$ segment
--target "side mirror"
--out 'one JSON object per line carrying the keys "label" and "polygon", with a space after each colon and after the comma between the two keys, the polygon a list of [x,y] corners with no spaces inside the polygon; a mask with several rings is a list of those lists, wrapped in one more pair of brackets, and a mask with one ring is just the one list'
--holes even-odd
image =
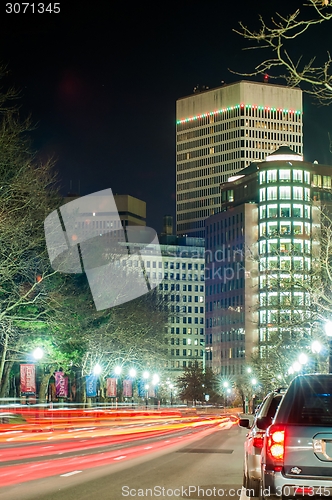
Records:
{"label": "side mirror", "polygon": [[265,417],[261,417],[256,419],[256,426],[260,429],[265,430],[270,426],[272,422],[271,418]]}
{"label": "side mirror", "polygon": [[239,426],[249,429],[250,427],[250,423],[249,419],[245,418],[240,418],[238,423],[239,425]]}

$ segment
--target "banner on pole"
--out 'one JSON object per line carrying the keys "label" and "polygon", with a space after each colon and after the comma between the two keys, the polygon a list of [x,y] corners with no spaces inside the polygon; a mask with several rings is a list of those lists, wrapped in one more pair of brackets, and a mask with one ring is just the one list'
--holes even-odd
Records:
{"label": "banner on pole", "polygon": [[107,378],[107,397],[116,397],[117,395],[117,379],[115,378]]}
{"label": "banner on pole", "polygon": [[21,391],[21,395],[27,396],[32,395],[36,395],[36,370],[34,364],[20,364],[20,375]]}
{"label": "banner on pole", "polygon": [[89,397],[96,397],[97,393],[97,377],[93,374],[89,374],[91,375],[86,376],[86,396]]}
{"label": "banner on pole", "polygon": [[69,397],[68,396],[68,377],[64,376],[63,372],[59,371],[58,371],[56,372],[55,373],[55,379],[56,393],[56,397],[65,398]]}
{"label": "banner on pole", "polygon": [[126,397],[132,397],[132,380],[128,379],[124,379],[123,382],[123,396]]}

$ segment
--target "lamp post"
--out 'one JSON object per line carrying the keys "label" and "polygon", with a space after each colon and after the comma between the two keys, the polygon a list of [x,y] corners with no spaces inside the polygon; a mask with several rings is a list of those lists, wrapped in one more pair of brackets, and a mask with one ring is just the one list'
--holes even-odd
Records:
{"label": "lamp post", "polygon": [[225,410],[227,407],[227,388],[229,387],[229,383],[228,381],[224,381],[223,383],[224,391],[224,400]]}
{"label": "lamp post", "polygon": [[329,346],[328,355],[328,373],[332,374],[332,321],[326,321],[325,324],[325,333],[328,338],[328,348]]}
{"label": "lamp post", "polygon": [[315,363],[314,368],[316,374],[319,370],[319,366],[318,357],[322,349],[322,346],[320,342],[316,340],[314,341],[313,341],[311,345],[311,349],[313,353],[315,356]]}

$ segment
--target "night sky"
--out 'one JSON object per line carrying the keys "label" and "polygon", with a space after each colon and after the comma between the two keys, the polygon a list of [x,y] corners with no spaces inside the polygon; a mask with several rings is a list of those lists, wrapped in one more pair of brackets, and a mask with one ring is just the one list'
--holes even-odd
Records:
{"label": "night sky", "polygon": [[[37,127],[33,134],[34,146],[44,158],[51,156],[55,158],[62,193],[66,194],[70,189],[83,195],[111,187],[114,193],[134,195],[147,202],[147,223],[158,231],[162,229],[162,215],[175,213],[175,100],[190,95],[196,84],[218,87],[222,81],[230,83],[243,78],[229,72],[228,68],[241,71],[250,71],[254,62],[262,59],[262,51],[242,51],[248,43],[232,31],[241,19],[249,26],[258,26],[258,13],[269,19],[278,5],[278,11],[284,14],[291,12],[302,5],[302,1],[240,0],[233,2],[220,1],[184,2],[137,2],[133,7],[126,2],[98,0],[93,2],[60,2],[61,14],[5,14],[5,2],[1,6],[0,61],[7,65],[10,75],[4,85],[10,82],[22,91],[21,112],[23,117],[30,113]],[[307,160],[331,164],[332,156],[329,152],[328,131],[332,132],[331,119],[332,109],[311,104],[312,98],[306,97],[304,103],[304,153]],[[324,55],[330,47],[330,30],[321,28],[292,49],[295,56],[303,54],[308,58],[317,53]]]}

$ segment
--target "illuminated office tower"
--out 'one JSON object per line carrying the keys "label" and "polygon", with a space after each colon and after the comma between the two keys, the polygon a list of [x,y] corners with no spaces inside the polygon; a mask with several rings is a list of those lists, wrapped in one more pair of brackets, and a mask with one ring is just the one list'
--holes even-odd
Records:
{"label": "illuminated office tower", "polygon": [[242,81],[236,83],[201,92],[179,99],[176,106],[177,131],[176,136],[177,151],[176,172],[176,234],[200,237],[205,237],[204,222],[206,218],[218,212],[221,204],[220,184],[226,182],[228,178],[254,161],[261,161],[285,142],[295,153],[302,154],[302,90],[273,84]]}

